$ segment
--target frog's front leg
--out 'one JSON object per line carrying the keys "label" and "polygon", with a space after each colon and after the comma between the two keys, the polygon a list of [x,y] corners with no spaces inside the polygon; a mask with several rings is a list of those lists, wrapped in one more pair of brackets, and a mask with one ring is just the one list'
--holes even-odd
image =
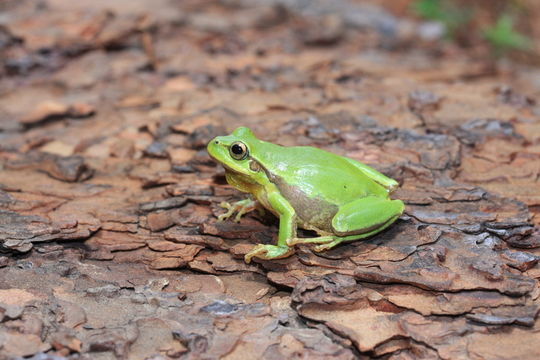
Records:
{"label": "frog's front leg", "polygon": [[296,237],[296,214],[294,209],[284,197],[276,190],[267,193],[268,201],[272,207],[279,215],[279,232],[277,245],[268,245],[260,244],[254,247],[249,253],[245,255],[245,260],[248,264],[254,256],[263,259],[275,259],[288,257],[294,253],[294,248],[289,247],[287,243],[289,240]]}
{"label": "frog's front leg", "polygon": [[249,198],[242,200],[236,202],[232,204],[224,201],[219,204],[219,206],[228,210],[227,212],[218,216],[218,221],[222,221],[227,219],[231,217],[236,211],[238,213],[234,219],[235,222],[239,222],[242,216],[246,213],[255,209],[256,207],[256,201]]}

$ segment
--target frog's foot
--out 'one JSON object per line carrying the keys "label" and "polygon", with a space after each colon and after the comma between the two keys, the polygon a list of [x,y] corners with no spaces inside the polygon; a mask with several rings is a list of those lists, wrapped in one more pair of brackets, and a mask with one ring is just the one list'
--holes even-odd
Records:
{"label": "frog's foot", "polygon": [[218,216],[218,223],[229,218],[236,212],[238,212],[234,219],[235,222],[239,222],[242,216],[246,213],[254,209],[255,209],[256,201],[249,199],[245,199],[232,204],[227,202],[222,202],[218,205],[221,207],[227,209],[227,212]]}
{"label": "frog's foot", "polygon": [[332,248],[344,241],[342,238],[335,238],[334,240],[328,243],[319,245],[314,247],[313,250],[317,252],[319,252],[331,249]]}
{"label": "frog's foot", "polygon": [[311,243],[324,244],[331,242],[335,240],[335,236],[320,236],[322,237],[308,238],[292,238],[287,240],[287,245],[289,246],[293,246],[299,244],[307,244]]}
{"label": "frog's foot", "polygon": [[308,238],[294,238],[287,241],[288,246],[293,246],[299,244],[309,244],[313,243],[318,244],[322,244],[314,247],[314,251],[318,252],[330,249],[344,241],[346,238],[334,236],[320,236],[322,237]]}
{"label": "frog's foot", "polygon": [[234,206],[229,203],[224,201],[220,203],[219,206],[228,210],[227,212],[218,216],[218,222],[220,222],[227,219],[234,214]]}
{"label": "frog's foot", "polygon": [[294,249],[289,247],[281,246],[269,245],[259,244],[254,247],[249,253],[245,255],[245,262],[250,264],[251,258],[255,257],[267,260],[274,259],[278,259],[288,257],[294,253]]}

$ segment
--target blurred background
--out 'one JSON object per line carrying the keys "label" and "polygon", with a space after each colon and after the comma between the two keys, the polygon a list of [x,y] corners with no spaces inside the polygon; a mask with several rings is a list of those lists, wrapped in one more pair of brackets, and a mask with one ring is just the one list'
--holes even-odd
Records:
{"label": "blurred background", "polygon": [[[358,44],[363,48],[382,47],[388,50],[401,51],[427,50],[434,56],[463,56],[490,61],[509,59],[537,66],[540,3],[530,0],[341,0],[332,1],[312,0],[233,0],[135,1],[119,0],[111,2],[102,0],[78,3],[58,0],[35,1],[1,0],[0,5],[0,52],[4,75],[24,73],[35,67],[58,67],[61,56],[73,56],[97,46],[116,50],[131,44],[124,39],[131,34],[125,17],[139,16],[136,31],[149,31],[162,37],[172,27],[186,26],[214,35],[202,40],[206,51],[216,53],[232,52],[251,47],[260,52],[267,51],[270,45],[260,38],[256,39],[245,33],[249,28],[270,29],[281,32],[286,29],[295,33],[295,39],[312,46],[328,45],[343,41]],[[288,41],[287,49],[292,52],[298,44],[294,41]],[[154,67],[159,59],[151,59]],[[113,24],[122,18],[122,24]]]}
{"label": "blurred background", "polygon": [[[537,37],[539,25],[537,19],[540,3],[530,0],[475,0],[471,1],[449,0],[419,0],[405,1],[373,1],[372,3],[381,5],[397,16],[411,16],[424,23],[420,25],[419,35],[426,40],[433,37],[464,48],[470,49],[473,54],[486,56],[490,55],[497,58],[508,56],[525,61],[536,62],[538,46]],[[434,31],[439,28],[439,32]]]}

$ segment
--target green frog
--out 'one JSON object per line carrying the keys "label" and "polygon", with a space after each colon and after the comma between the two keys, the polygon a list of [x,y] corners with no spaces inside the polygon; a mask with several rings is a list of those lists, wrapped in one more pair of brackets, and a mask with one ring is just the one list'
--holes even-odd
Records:
{"label": "green frog", "polygon": [[[227,219],[236,213],[235,221],[239,221],[242,215],[256,208],[257,202],[279,218],[279,233],[276,245],[258,244],[244,257],[247,264],[255,257],[262,259],[277,259],[287,257],[294,253],[294,246],[298,244],[316,244],[314,251],[328,250],[341,243],[366,238],[380,232],[397,220],[404,210],[403,201],[390,199],[390,195],[398,186],[397,182],[372,168],[357,161],[310,146],[285,147],[260,140],[246,127],[240,127],[227,136],[219,136],[210,141],[207,147],[209,155],[224,167],[227,182],[240,191],[252,194],[254,199],[250,198],[231,204],[223,202],[219,205],[229,210],[218,218],[218,222]],[[308,238],[297,238],[297,227],[315,231],[319,236]]]}

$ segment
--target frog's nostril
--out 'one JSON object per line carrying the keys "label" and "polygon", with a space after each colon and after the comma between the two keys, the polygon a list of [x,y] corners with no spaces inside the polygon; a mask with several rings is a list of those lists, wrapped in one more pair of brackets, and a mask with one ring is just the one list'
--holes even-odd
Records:
{"label": "frog's nostril", "polygon": [[216,140],[214,142],[216,145],[220,143],[218,142],[220,141]]}

